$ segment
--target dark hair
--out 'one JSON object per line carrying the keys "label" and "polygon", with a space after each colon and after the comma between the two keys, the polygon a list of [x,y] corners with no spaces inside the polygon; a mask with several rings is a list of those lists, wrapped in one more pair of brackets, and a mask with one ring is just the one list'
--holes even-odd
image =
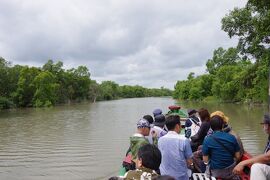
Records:
{"label": "dark hair", "polygon": [[224,126],[224,122],[222,118],[220,116],[216,115],[212,117],[211,116],[210,124],[211,128],[213,131],[222,130],[223,126]]}
{"label": "dark hair", "polygon": [[210,121],[210,115],[207,109],[203,108],[200,108],[198,111],[198,113],[202,121]]}
{"label": "dark hair", "polygon": [[161,162],[161,153],[159,149],[155,146],[151,144],[148,144],[141,146],[138,151],[137,157],[142,160],[142,165],[147,168],[154,170],[158,170]]}
{"label": "dark hair", "polygon": [[116,176],[112,176],[114,177],[111,177],[107,180],[120,180],[120,178]]}
{"label": "dark hair", "polygon": [[154,122],[153,117],[150,115],[144,115],[143,118],[145,119],[151,124]]}
{"label": "dark hair", "polygon": [[166,117],[166,121],[165,123],[168,130],[173,130],[178,123],[180,126],[180,116],[178,115],[170,115]]}

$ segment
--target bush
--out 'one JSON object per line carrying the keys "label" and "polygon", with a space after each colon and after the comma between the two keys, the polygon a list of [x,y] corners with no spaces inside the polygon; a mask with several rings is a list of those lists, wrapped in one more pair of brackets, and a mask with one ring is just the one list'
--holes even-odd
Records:
{"label": "bush", "polygon": [[0,95],[0,109],[7,109],[13,107],[13,105],[12,100],[11,102],[8,98],[4,97],[1,97]]}

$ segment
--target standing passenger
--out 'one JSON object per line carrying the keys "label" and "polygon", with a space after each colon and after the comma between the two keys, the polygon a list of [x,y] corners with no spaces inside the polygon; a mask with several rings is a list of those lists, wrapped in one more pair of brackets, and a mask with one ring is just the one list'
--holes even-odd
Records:
{"label": "standing passenger", "polygon": [[187,180],[189,179],[188,174],[188,168],[192,163],[192,153],[190,145],[190,141],[186,138],[179,135],[181,131],[180,117],[177,115],[169,115],[166,119],[166,125],[169,131],[166,135],[160,138],[158,142],[158,147],[160,150],[162,155],[162,159],[161,163],[160,168],[161,175],[169,175],[173,177],[177,180]]}

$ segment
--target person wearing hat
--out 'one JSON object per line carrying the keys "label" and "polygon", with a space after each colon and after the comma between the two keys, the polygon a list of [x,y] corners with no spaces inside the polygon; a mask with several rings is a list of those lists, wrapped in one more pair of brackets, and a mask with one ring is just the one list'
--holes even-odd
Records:
{"label": "person wearing hat", "polygon": [[238,176],[232,173],[232,171],[236,164],[241,158],[240,153],[240,148],[236,139],[233,135],[232,135],[221,130],[224,126],[224,121],[219,115],[215,115],[211,117],[210,124],[211,127],[214,132],[211,136],[206,137],[203,142],[202,150],[204,163],[208,165],[208,170],[206,171],[206,175],[227,180],[239,180]]}
{"label": "person wearing hat", "polygon": [[[244,153],[244,149],[243,144],[239,135],[234,131],[233,130],[231,126],[229,124],[229,118],[221,111],[216,111],[212,113],[211,113],[210,117],[212,118],[212,117],[217,115],[217,116],[221,117],[224,123],[224,127],[223,127],[222,131],[230,134],[234,136],[236,139],[240,148],[240,155],[241,157]],[[210,128],[207,135],[208,136],[212,134],[213,134],[213,130]]]}
{"label": "person wearing hat", "polygon": [[185,125],[185,136],[186,138],[190,138],[192,136],[196,135],[200,128],[201,122],[199,118],[197,116],[197,110],[193,109],[189,109],[188,112],[189,118],[186,120]]}
{"label": "person wearing hat", "polygon": [[153,121],[154,126],[152,127],[150,131],[150,135],[155,134],[157,138],[158,139],[163,136],[167,134],[167,132],[164,128],[165,124],[165,116],[162,114],[158,115],[156,115],[154,119],[154,123]]}
{"label": "person wearing hat", "polygon": [[143,118],[137,122],[137,132],[130,137],[130,145],[126,153],[126,156],[122,164],[125,169],[125,171],[132,170],[136,169],[135,164],[135,158],[136,160],[138,150],[142,145],[149,144],[149,142],[147,138],[145,138],[149,135],[150,129],[150,125],[149,121]]}
{"label": "person wearing hat", "polygon": [[160,115],[162,114],[162,110],[160,109],[156,109],[153,111],[153,115],[155,119],[155,116]]}
{"label": "person wearing hat", "polygon": [[145,144],[149,144],[149,142],[146,138],[146,136],[148,136],[150,132],[150,123],[145,119],[140,119],[137,123],[137,131],[134,135],[130,137],[130,147],[132,156],[132,160],[135,160],[137,156],[138,149],[143,145]]}
{"label": "person wearing hat", "polygon": [[265,132],[268,136],[268,141],[267,143],[263,154],[259,155],[247,160],[243,161],[242,161],[234,168],[233,172],[236,174],[241,174],[245,166],[252,165],[251,168],[250,180],[266,180],[270,179],[270,116],[269,114],[265,114],[264,117],[263,122],[261,123]]}

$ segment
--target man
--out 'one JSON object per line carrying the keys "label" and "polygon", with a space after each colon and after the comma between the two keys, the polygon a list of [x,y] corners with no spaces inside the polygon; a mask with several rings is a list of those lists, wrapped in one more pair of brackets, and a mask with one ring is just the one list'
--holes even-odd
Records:
{"label": "man", "polygon": [[185,137],[187,138],[191,138],[189,137],[196,135],[194,134],[198,134],[197,133],[200,128],[201,122],[199,118],[197,116],[197,111],[194,109],[189,109],[188,112],[189,117],[186,121],[185,124]]}
{"label": "man", "polygon": [[270,161],[270,118],[269,114],[266,114],[265,113],[263,122],[261,123],[263,126],[264,131],[268,134],[268,141],[264,151],[264,154],[259,155],[247,160],[241,162],[234,168],[233,172],[236,174],[240,174],[243,170],[245,166],[252,165],[251,168],[251,174],[250,179],[253,180],[266,180],[270,179],[270,165],[269,167]]}
{"label": "man", "polygon": [[142,145],[149,144],[149,140],[145,137],[148,136],[150,131],[150,123],[145,119],[140,119],[137,123],[137,131],[134,135],[130,137],[130,145],[128,150],[127,151],[126,156],[122,164],[125,169],[125,171],[132,170],[136,169],[135,168],[135,158],[136,160],[138,150]]}
{"label": "man", "polygon": [[238,179],[238,177],[232,173],[232,171],[236,163],[235,164],[234,159],[235,157],[237,161],[240,159],[240,148],[236,139],[234,136],[228,133],[222,131],[224,124],[223,120],[220,116],[216,115],[212,117],[211,116],[210,125],[212,130],[214,131],[213,134],[205,138],[203,145],[202,151],[203,153],[203,160],[205,164],[209,164],[210,170],[206,172],[209,176],[218,177],[224,179],[232,180],[234,179]]}
{"label": "man", "polygon": [[159,168],[161,161],[161,153],[159,149],[155,146],[150,144],[146,144],[146,145],[141,146],[138,151],[136,162],[136,166],[137,168],[136,170],[128,171],[124,177],[127,180],[139,180],[143,179],[146,180],[150,180],[153,178],[158,176],[157,172],[156,172]]}
{"label": "man", "polygon": [[155,134],[157,135],[157,139],[158,139],[163,136],[167,134],[167,131],[164,130],[165,122],[165,116],[162,114],[158,115],[156,115],[154,119],[155,119],[153,125],[154,123],[154,127],[152,129],[151,127],[150,134]]}
{"label": "man", "polygon": [[156,109],[153,111],[153,115],[155,119],[155,116],[160,115],[162,114],[162,110],[160,109]]}
{"label": "man", "polygon": [[149,144],[149,141],[144,137],[147,136],[148,136],[150,131],[150,124],[147,120],[143,119],[140,119],[137,123],[137,132],[131,137],[130,138],[130,147],[132,156],[132,160],[135,160],[137,156],[138,149],[143,145],[145,144]]}
{"label": "man", "polygon": [[165,123],[168,129],[169,130],[167,134],[159,139],[158,143],[158,147],[160,150],[162,155],[162,159],[161,163],[160,168],[161,175],[169,175],[173,177],[177,180],[187,180],[189,179],[188,174],[188,168],[192,163],[192,153],[191,149],[190,142],[187,138],[180,136],[179,134],[181,131],[180,117],[177,115],[170,115],[166,117],[166,121]]}

